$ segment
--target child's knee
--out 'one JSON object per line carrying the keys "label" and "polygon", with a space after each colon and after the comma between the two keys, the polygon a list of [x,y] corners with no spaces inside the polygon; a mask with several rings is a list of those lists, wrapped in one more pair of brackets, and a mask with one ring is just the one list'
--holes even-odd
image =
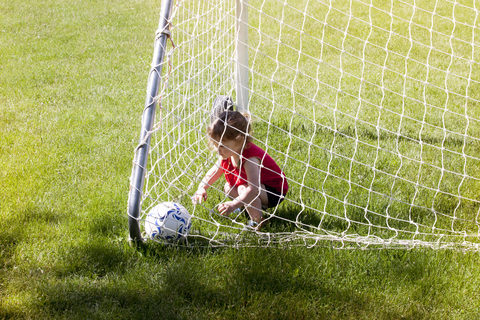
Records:
{"label": "child's knee", "polygon": [[247,185],[242,185],[244,184],[238,186],[238,193],[241,194],[245,192],[247,187],[245,186]]}
{"label": "child's knee", "polygon": [[224,186],[224,190],[226,195],[230,198],[232,199],[238,197],[238,194],[237,187],[233,187],[229,184],[227,182]]}

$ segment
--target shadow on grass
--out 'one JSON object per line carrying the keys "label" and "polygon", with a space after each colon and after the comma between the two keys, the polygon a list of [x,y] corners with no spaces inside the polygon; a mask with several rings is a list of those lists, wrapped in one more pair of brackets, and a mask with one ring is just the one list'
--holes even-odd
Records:
{"label": "shadow on grass", "polygon": [[428,318],[428,305],[437,303],[436,298],[427,301],[420,299],[411,308],[398,302],[390,305],[388,292],[404,292],[412,289],[420,295],[414,284],[428,277],[427,295],[447,286],[443,278],[437,279],[438,275],[431,274],[438,265],[428,263],[429,256],[405,251],[349,252],[323,248],[309,249],[301,248],[287,250],[254,248],[250,249],[188,249],[153,245],[137,251],[121,245],[84,245],[70,249],[76,252],[71,261],[82,260],[73,268],[58,266],[62,271],[34,278],[26,290],[31,298],[28,310],[3,309],[3,319],[37,318],[148,319],[154,318],[171,319],[210,319],[214,318],[263,319],[370,318],[377,316],[386,319],[411,318]]}
{"label": "shadow on grass", "polygon": [[[388,250],[380,251],[344,251],[321,247],[309,249],[303,247],[286,249],[261,248],[224,249],[171,247],[150,243],[142,248],[132,249],[124,239],[112,240],[116,233],[110,227],[118,224],[116,214],[106,217],[92,217],[87,224],[87,228],[76,238],[73,234],[54,243],[57,247],[50,270],[41,273],[28,270],[1,274],[0,281],[12,275],[25,284],[8,289],[22,302],[18,308],[13,304],[14,299],[0,293],[0,319],[44,318],[95,319],[149,319],[153,318],[172,319],[314,319],[377,318],[388,319],[409,318],[413,319],[428,318],[431,307],[442,304],[444,297],[437,292],[448,292],[458,281],[450,279],[463,270],[444,270],[445,266],[452,268],[457,266],[448,262],[463,258],[453,252]],[[55,224],[62,218],[39,213],[37,217],[41,225]],[[281,221],[272,223],[272,228],[282,228]],[[418,299],[413,306],[408,298]],[[461,288],[452,294],[468,291]],[[317,217],[311,216],[314,224]]]}
{"label": "shadow on grass", "polygon": [[[78,277],[59,279],[54,278],[37,284],[36,289],[41,293],[39,301],[32,306],[33,310],[37,309],[45,317],[91,318],[144,319],[160,318],[165,319],[209,319],[213,318],[276,319],[291,319],[310,318],[317,313],[310,306],[311,295],[333,299],[340,305],[366,306],[366,301],[354,294],[343,293],[333,288],[325,288],[321,284],[303,280],[293,280],[283,273],[291,271],[275,268],[258,272],[258,267],[253,266],[254,261],[241,260],[237,263],[232,261],[225,266],[227,269],[221,272],[216,268],[208,270],[200,263],[183,258],[170,257],[171,263],[162,270],[154,268],[150,271],[140,268],[140,270],[130,269],[131,274],[118,279],[117,275],[109,275],[110,281]],[[20,318],[28,314],[6,313],[6,318]],[[197,255],[199,260],[203,258]]]}

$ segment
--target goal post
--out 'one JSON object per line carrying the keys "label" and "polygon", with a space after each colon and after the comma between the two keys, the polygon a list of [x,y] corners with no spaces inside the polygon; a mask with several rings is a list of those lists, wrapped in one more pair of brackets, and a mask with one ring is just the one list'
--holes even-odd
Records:
{"label": "goal post", "polygon": [[[480,22],[478,4],[474,1],[426,0],[355,0],[341,1],[319,0],[176,0],[162,2],[162,12],[155,42],[154,59],[149,77],[139,145],[135,150],[128,207],[130,238],[135,241],[145,241],[143,225],[147,214],[157,203],[173,201],[182,204],[192,216],[192,230],[185,244],[216,246],[332,246],[340,248],[411,248],[416,246],[468,250],[480,250]],[[228,200],[221,179],[209,188],[207,202],[193,206],[191,198],[216,157],[208,147],[206,132],[214,108],[224,103],[250,115],[253,128],[253,142],[267,152],[278,164],[288,179],[289,190],[283,203],[262,213],[271,222],[258,233],[247,229],[245,211],[225,217],[218,213],[218,205]]]}
{"label": "goal post", "polygon": [[243,112],[248,110],[248,75],[249,71],[248,66],[248,0],[235,0],[235,15],[236,19],[235,23],[236,33],[235,31],[236,53],[236,66],[235,70],[237,99],[237,109]]}
{"label": "goal post", "polygon": [[158,94],[160,85],[167,40],[170,35],[170,26],[169,21],[174,0],[163,0],[161,10],[158,28],[156,33],[154,51],[152,65],[148,79],[146,99],[142,117],[139,144],[135,151],[133,171],[130,181],[130,187],[128,205],[129,232],[131,241],[135,242],[142,241],[142,236],[139,223],[141,212],[142,193],[143,189],[151,138],[151,132],[155,119],[156,105],[158,101],[156,98]]}

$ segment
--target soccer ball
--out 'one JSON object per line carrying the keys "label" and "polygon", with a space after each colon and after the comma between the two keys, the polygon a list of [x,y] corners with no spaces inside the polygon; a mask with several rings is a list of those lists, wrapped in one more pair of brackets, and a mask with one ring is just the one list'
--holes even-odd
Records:
{"label": "soccer ball", "polygon": [[175,241],[188,236],[191,226],[191,217],[186,208],[180,204],[172,202],[165,202],[157,205],[149,212],[145,220],[145,231],[147,237],[156,240],[165,241]]}

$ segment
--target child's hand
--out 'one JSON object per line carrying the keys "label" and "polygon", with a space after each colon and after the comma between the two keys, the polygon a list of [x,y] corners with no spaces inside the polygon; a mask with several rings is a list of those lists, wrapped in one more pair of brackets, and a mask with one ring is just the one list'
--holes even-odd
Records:
{"label": "child's hand", "polygon": [[195,204],[201,203],[207,199],[207,193],[205,189],[203,188],[199,188],[194,195],[192,199],[193,204],[197,205]]}
{"label": "child's hand", "polygon": [[236,209],[237,209],[237,203],[233,201],[227,201],[229,202],[222,203],[218,206],[218,210],[221,215],[223,215],[227,216],[231,213]]}

